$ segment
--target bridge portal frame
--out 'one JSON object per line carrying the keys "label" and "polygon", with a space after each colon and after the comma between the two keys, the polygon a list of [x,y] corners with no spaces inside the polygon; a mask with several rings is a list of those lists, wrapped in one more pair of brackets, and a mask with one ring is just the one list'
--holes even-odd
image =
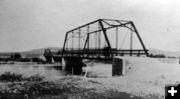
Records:
{"label": "bridge portal frame", "polygon": [[[66,31],[66,36],[65,36],[63,48],[62,53],[62,57],[67,55],[63,55],[69,50],[66,50],[66,46],[67,40],[69,34],[74,32],[75,31],[79,30],[79,34],[81,31],[81,29],[87,27],[87,29],[90,25],[98,23],[100,27],[99,29],[92,31],[88,31],[86,39],[84,45],[83,49],[80,49],[80,41],[81,43],[80,38],[78,42],[79,48],[79,58],[81,53],[82,55],[82,52],[85,52],[85,50],[89,50],[90,49],[89,46],[89,35],[94,33],[101,32],[103,33],[105,40],[107,44],[107,46],[110,50],[111,57],[112,56],[114,55],[113,51],[114,52],[112,48],[108,38],[107,35],[106,31],[113,28],[120,27],[124,27],[135,33],[142,47],[145,55],[148,56],[148,50],[146,48],[144,43],[143,42],[142,38],[141,38],[137,29],[134,23],[133,22],[133,21],[120,20],[108,19],[100,19],[96,20],[92,22],[86,24],[73,29],[67,32]],[[131,56],[133,51],[137,51],[138,50],[133,50],[131,47],[129,50],[130,53],[128,54]],[[140,55],[141,54],[141,50],[139,50]],[[111,23],[113,22],[117,23],[115,24]],[[105,23],[106,25],[106,26],[104,25]],[[125,51],[127,51],[126,49]],[[87,49],[86,48],[87,46]]]}

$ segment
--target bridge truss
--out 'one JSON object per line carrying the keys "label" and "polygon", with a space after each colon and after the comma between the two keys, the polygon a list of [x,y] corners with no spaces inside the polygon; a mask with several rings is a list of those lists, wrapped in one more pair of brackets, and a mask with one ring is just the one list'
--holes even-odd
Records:
{"label": "bridge truss", "polygon": [[78,27],[67,32],[65,38],[62,52],[62,56],[65,57],[79,57],[83,58],[92,59],[111,58],[116,55],[119,56],[129,55],[130,56],[135,56],[133,55],[139,56],[143,55],[144,56],[148,56],[148,51],[145,46],[133,22],[131,21],[120,20],[106,19],[99,19],[94,21]]}

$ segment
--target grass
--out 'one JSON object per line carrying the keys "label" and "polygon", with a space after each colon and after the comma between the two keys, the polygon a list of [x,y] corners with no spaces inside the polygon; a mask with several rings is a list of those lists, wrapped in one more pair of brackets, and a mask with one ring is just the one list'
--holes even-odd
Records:
{"label": "grass", "polygon": [[64,87],[60,87],[55,85],[55,84],[51,82],[47,82],[45,81],[41,82],[37,81],[39,82],[33,82],[19,83],[15,83],[7,84],[6,87],[8,87],[4,90],[1,89],[0,92],[0,99],[3,98],[9,99],[13,98],[18,97],[18,99],[30,98],[34,97],[35,98],[40,97],[46,95],[57,95],[68,91],[68,89]]}
{"label": "grass", "polygon": [[[95,87],[93,88],[87,88],[81,87],[78,85],[80,81],[81,82],[82,79],[83,78],[71,76],[73,77],[68,77],[62,78],[56,81],[44,81],[44,77],[43,77],[39,75],[34,75],[30,77],[23,77],[23,75],[19,74],[9,73],[11,72],[6,72],[0,76],[0,99],[16,99],[14,98],[21,99],[143,99],[145,98],[135,97],[136,96],[131,97],[129,94],[112,90],[106,89],[105,91],[99,92]],[[84,83],[89,83],[94,84],[94,82],[88,81]],[[101,86],[100,84],[97,85]]]}
{"label": "grass", "polygon": [[29,77],[25,77],[21,74],[17,74],[9,72],[5,72],[4,74],[0,75],[0,99],[4,98],[7,99],[12,99],[16,98],[21,99],[32,97],[36,97],[44,95],[56,95],[60,93],[66,92],[68,89],[62,86],[58,86],[52,82],[44,81],[44,77],[41,76],[37,74]]}

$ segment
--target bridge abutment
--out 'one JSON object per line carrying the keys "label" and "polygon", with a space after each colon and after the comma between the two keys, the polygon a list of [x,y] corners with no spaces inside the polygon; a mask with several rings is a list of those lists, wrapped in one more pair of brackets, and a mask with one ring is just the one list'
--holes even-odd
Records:
{"label": "bridge abutment", "polygon": [[46,62],[49,63],[53,63],[53,57],[51,56],[45,56]]}
{"label": "bridge abutment", "polygon": [[74,75],[81,75],[82,73],[82,68],[85,64],[82,62],[82,58],[72,57],[67,57],[69,58],[64,58],[64,63],[65,61],[64,68],[65,71]]}
{"label": "bridge abutment", "polygon": [[115,57],[113,58],[112,69],[112,76],[120,76],[124,75],[126,70],[125,66],[126,64],[125,63],[125,59],[122,57]]}

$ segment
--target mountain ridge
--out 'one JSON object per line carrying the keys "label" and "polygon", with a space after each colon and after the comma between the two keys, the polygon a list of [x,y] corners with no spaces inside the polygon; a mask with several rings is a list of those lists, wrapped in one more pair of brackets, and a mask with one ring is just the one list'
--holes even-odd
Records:
{"label": "mountain ridge", "polygon": [[152,49],[154,48],[150,49],[149,50],[149,54],[158,55],[162,54],[161,55],[169,56],[180,57],[180,51],[165,51],[157,49]]}

